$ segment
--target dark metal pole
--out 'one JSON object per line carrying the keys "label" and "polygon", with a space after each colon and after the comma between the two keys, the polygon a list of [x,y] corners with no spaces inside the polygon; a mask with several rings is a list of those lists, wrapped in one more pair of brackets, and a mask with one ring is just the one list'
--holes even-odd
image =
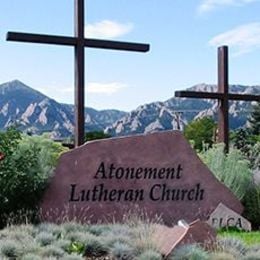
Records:
{"label": "dark metal pole", "polygon": [[75,46],[75,147],[82,145],[84,142],[84,134],[85,130],[84,127],[85,123],[84,116],[84,106],[85,108],[84,99],[84,86],[85,82],[84,75],[84,40],[84,0],[74,0],[75,10],[75,38],[77,39],[77,43]]}
{"label": "dark metal pole", "polygon": [[229,146],[229,125],[228,112],[229,108],[228,99],[228,89],[229,85],[228,80],[228,47],[226,46],[222,46],[218,48],[218,92],[223,94],[222,98],[218,100],[219,104],[219,108],[218,129],[218,141],[220,142],[224,142],[225,146],[225,151],[228,152]]}

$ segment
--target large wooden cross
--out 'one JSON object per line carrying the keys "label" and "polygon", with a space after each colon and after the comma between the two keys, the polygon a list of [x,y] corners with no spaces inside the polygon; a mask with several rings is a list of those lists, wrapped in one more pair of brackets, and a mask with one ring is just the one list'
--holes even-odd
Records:
{"label": "large wooden cross", "polygon": [[229,107],[229,100],[255,101],[260,101],[260,95],[236,94],[230,94],[228,90],[229,83],[228,82],[228,46],[222,46],[218,48],[218,92],[207,92],[185,91],[175,91],[175,97],[197,98],[212,99],[217,99],[219,104],[218,121],[218,142],[223,142],[225,145],[225,149],[228,153],[229,145],[229,117],[228,113]]}
{"label": "large wooden cross", "polygon": [[74,0],[75,33],[75,37],[58,36],[52,35],[32,34],[28,33],[8,32],[7,35],[7,41],[14,41],[36,43],[62,45],[73,46],[75,50],[75,146],[83,145],[84,141],[84,134],[85,130],[84,125],[85,122],[84,117],[84,87],[85,83],[84,72],[85,65],[84,54],[85,47],[130,51],[145,52],[149,51],[149,44],[142,44],[126,42],[112,41],[93,39],[86,39],[84,36],[84,0]]}

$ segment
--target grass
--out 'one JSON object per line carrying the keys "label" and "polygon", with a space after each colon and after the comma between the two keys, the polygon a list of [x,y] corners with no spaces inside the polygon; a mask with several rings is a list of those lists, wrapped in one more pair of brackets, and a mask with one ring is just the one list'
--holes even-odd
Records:
{"label": "grass", "polygon": [[245,232],[241,231],[233,230],[222,230],[218,232],[218,236],[221,237],[231,237],[236,238],[242,240],[245,244],[249,246],[252,245],[259,244],[260,246],[260,231]]}

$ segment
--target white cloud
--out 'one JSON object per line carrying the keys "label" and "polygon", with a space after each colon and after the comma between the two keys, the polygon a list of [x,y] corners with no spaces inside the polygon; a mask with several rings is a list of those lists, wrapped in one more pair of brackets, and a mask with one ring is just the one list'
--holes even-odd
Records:
{"label": "white cloud", "polygon": [[215,47],[218,46],[223,45],[227,45],[232,48],[235,56],[250,52],[258,48],[260,48],[260,23],[255,22],[257,23],[252,23],[243,25],[235,28],[231,30],[215,36],[209,42],[210,45]]}
{"label": "white cloud", "polygon": [[128,33],[133,30],[133,26],[131,23],[121,24],[117,22],[108,20],[103,20],[103,21],[96,23],[87,25],[85,28],[85,36],[91,38],[107,38],[109,39],[118,37],[124,35]]}
{"label": "white cloud", "polygon": [[108,95],[113,94],[123,89],[124,88],[126,88],[126,85],[122,83],[118,82],[105,83],[91,82],[90,82],[87,87],[87,91],[88,93],[99,94],[106,94]]}
{"label": "white cloud", "polygon": [[260,0],[203,0],[198,8],[198,12],[200,13],[204,13],[209,12],[213,10],[221,7],[230,6],[244,6],[244,5],[259,1]]}

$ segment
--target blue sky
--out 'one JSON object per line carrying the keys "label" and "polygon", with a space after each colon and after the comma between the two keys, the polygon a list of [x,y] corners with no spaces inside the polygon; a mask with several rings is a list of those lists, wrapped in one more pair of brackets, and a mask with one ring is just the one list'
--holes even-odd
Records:
{"label": "blue sky", "polygon": [[[217,83],[217,47],[226,43],[230,48],[230,83],[252,85],[260,85],[260,0],[254,0],[86,0],[85,32],[87,37],[147,43],[151,45],[150,53],[139,53],[94,49],[86,48],[86,105],[98,109],[114,108],[129,111],[142,104],[154,101],[163,101],[173,96],[175,90],[180,90],[202,82],[209,83]],[[68,103],[74,103],[74,87],[73,48],[67,47],[22,43],[6,42],[5,38],[7,31],[13,31],[73,36],[73,0],[0,0],[0,84],[17,78],[28,85],[61,102]]]}

